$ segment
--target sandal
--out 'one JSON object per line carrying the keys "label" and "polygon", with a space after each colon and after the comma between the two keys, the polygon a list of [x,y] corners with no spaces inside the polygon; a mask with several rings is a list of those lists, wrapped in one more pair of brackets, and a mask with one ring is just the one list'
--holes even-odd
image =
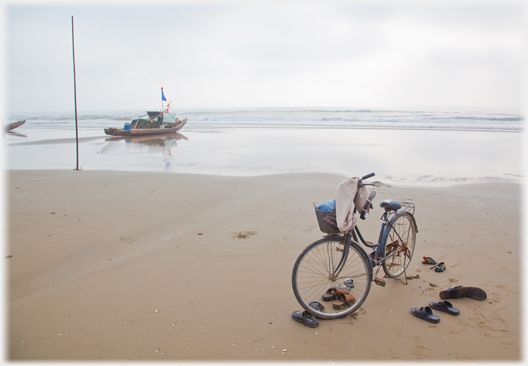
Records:
{"label": "sandal", "polygon": [[440,262],[440,263],[430,268],[431,269],[433,269],[433,267],[436,272],[442,272],[446,270],[446,266],[445,266],[444,262]]}
{"label": "sandal", "polygon": [[349,292],[348,290],[340,289],[336,287],[331,287],[333,288],[329,288],[326,293],[322,295],[322,300],[325,301],[331,301],[337,299],[337,296],[340,294],[346,295],[350,293]]}
{"label": "sandal", "polygon": [[438,263],[434,260],[434,259],[430,257],[425,257],[424,255],[422,263],[425,264],[433,265]]}
{"label": "sandal", "polygon": [[351,306],[355,300],[355,297],[352,295],[344,294],[340,294],[336,297],[338,301],[333,304],[334,309],[338,310],[342,309],[346,306]]}
{"label": "sandal", "polygon": [[453,307],[453,306],[450,302],[446,301],[441,301],[437,302],[431,301],[428,305],[433,309],[437,310],[442,311],[455,316],[460,314],[460,309]]}
{"label": "sandal", "polygon": [[464,297],[468,297],[473,299],[482,301],[486,300],[487,296],[486,292],[480,288],[474,287],[469,287],[457,286],[455,287],[451,287],[446,290],[440,291],[439,295],[441,299],[448,299],[452,298],[456,299]]}
{"label": "sandal", "polygon": [[319,325],[319,321],[317,319],[311,318],[309,313],[305,311],[301,310],[300,311],[296,311],[292,313],[292,318],[296,321],[300,322],[306,326],[313,328],[317,327]]}
{"label": "sandal", "polygon": [[431,308],[427,306],[423,307],[414,307],[411,309],[411,313],[415,316],[419,318],[423,319],[432,323],[437,323],[440,321],[440,317],[436,315],[433,314]]}
{"label": "sandal", "polygon": [[324,306],[320,303],[316,301],[310,301],[308,305],[313,309],[319,312],[324,312]]}

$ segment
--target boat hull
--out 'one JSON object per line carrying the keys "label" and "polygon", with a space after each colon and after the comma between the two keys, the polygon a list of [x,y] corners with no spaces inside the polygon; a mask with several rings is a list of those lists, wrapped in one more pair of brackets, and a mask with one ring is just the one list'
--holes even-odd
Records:
{"label": "boat hull", "polygon": [[179,121],[174,127],[154,128],[150,128],[128,129],[129,130],[114,128],[108,128],[104,129],[105,133],[112,136],[140,136],[151,135],[168,134],[176,132],[183,128],[187,121],[187,119],[182,120],[184,121]]}
{"label": "boat hull", "polygon": [[15,122],[4,126],[4,131],[10,131],[24,124],[25,124],[26,121],[24,120],[16,122]]}

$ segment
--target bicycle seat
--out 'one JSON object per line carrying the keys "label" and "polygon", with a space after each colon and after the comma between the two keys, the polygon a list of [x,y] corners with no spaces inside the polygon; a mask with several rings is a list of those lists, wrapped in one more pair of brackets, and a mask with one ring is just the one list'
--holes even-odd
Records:
{"label": "bicycle seat", "polygon": [[385,200],[380,203],[380,207],[384,208],[386,210],[392,210],[396,211],[400,209],[401,208],[401,204],[399,201],[393,200]]}

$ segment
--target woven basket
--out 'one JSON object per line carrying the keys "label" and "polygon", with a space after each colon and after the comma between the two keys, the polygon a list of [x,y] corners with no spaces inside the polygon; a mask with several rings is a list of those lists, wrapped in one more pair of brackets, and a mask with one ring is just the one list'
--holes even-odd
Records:
{"label": "woven basket", "polygon": [[336,211],[321,211],[315,208],[316,215],[319,225],[321,231],[328,234],[333,234],[340,233],[339,229],[336,222]]}

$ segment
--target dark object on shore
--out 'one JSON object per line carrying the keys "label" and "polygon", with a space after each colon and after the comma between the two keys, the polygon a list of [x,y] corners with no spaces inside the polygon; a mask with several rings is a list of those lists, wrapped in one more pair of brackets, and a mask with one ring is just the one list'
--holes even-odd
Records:
{"label": "dark object on shore", "polygon": [[444,290],[439,293],[439,297],[442,299],[456,299],[466,297],[481,301],[486,300],[487,296],[486,292],[484,290],[477,287],[471,287],[457,286],[455,287],[451,287],[446,290]]}
{"label": "dark object on shore", "polygon": [[12,130],[24,124],[25,124],[26,121],[24,120],[16,122],[15,122],[4,126],[4,131],[7,132]]}

